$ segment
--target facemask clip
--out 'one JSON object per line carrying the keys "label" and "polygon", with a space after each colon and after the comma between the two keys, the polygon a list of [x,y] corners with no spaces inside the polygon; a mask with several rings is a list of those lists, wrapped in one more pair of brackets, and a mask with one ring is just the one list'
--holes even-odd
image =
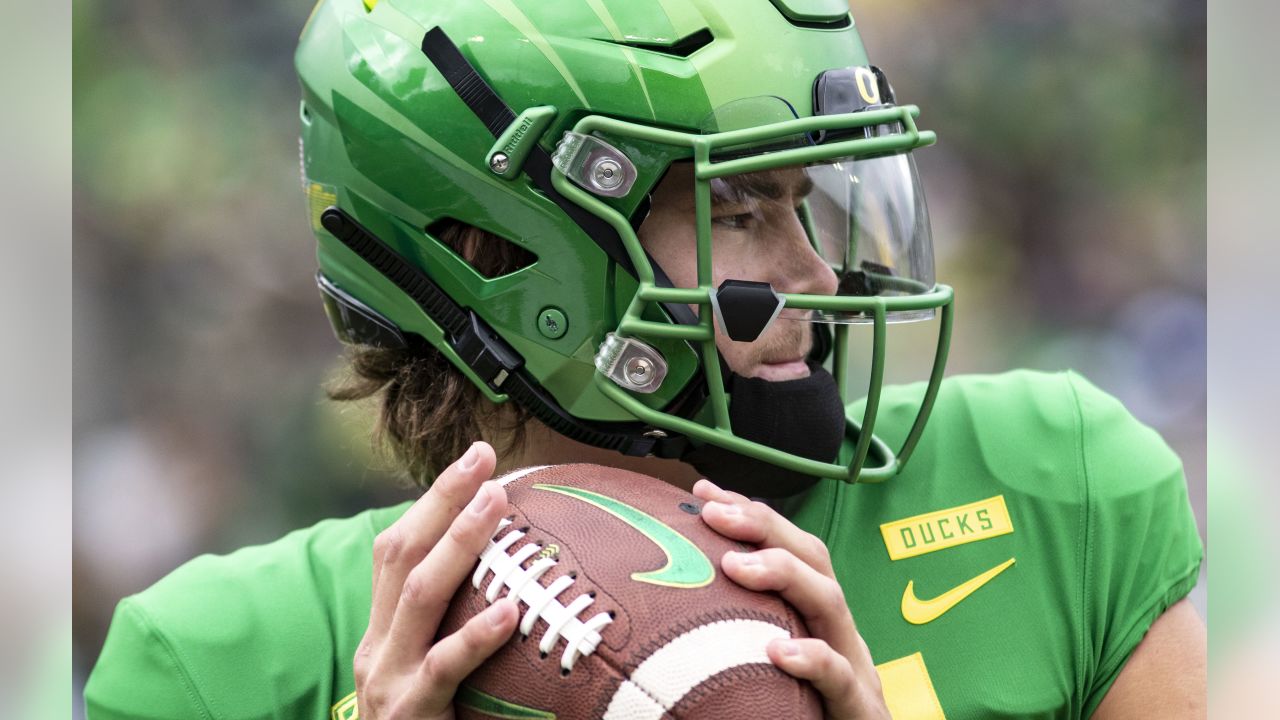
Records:
{"label": "facemask clip", "polygon": [[654,348],[634,338],[620,337],[613,333],[609,333],[595,356],[595,365],[598,371],[604,374],[621,387],[635,392],[648,394],[658,390],[667,373],[669,367],[662,355]]}
{"label": "facemask clip", "polygon": [[609,197],[623,197],[630,191],[637,177],[636,167],[621,151],[597,137],[566,131],[551,158],[553,165],[562,173],[576,184],[597,195]]}

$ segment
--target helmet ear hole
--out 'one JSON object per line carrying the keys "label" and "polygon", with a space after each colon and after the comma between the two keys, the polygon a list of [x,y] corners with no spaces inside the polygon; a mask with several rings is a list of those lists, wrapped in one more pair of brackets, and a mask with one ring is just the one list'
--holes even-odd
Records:
{"label": "helmet ear hole", "polygon": [[485,279],[493,279],[507,275],[535,264],[538,259],[537,255],[521,245],[491,232],[452,218],[442,218],[425,227],[425,233],[446,247]]}

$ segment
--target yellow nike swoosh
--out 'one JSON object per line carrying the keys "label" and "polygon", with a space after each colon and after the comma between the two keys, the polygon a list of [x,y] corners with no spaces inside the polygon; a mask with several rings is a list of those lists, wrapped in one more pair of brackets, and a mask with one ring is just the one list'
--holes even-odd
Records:
{"label": "yellow nike swoosh", "polygon": [[921,625],[935,620],[1006,569],[1015,563],[1015,557],[1010,559],[930,600],[919,600],[914,593],[914,581],[909,581],[902,598],[901,609],[904,618],[912,624]]}

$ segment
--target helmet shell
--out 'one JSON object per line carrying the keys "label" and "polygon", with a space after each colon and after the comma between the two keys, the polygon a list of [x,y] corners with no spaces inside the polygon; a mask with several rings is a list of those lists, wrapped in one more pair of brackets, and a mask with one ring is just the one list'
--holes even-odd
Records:
{"label": "helmet shell", "polygon": [[[321,272],[332,282],[406,331],[440,346],[444,334],[413,301],[324,230],[318,216],[328,206],[340,207],[431,277],[461,306],[475,311],[525,359],[525,367],[568,413],[584,420],[609,421],[635,419],[593,387],[594,355],[605,334],[613,330],[638,284],[524,174],[508,181],[490,171],[486,161],[496,139],[422,53],[425,32],[440,27],[515,114],[535,106],[553,106],[557,113],[539,142],[546,151],[583,116],[593,114],[690,132],[704,130],[717,109],[764,96],[782,100],[798,118],[812,114],[814,79],[825,70],[868,63],[844,2],[822,0],[664,0],[521,2],[517,0],[321,0],[303,31],[295,60],[302,87],[302,162]],[[460,221],[516,243],[538,257],[534,264],[502,277],[484,278],[427,230],[444,218]],[[627,197],[603,200],[632,219],[671,162],[688,156],[688,149],[612,139],[637,167],[637,182]],[[670,341],[657,347],[669,362],[669,378],[657,392],[640,398],[649,407],[664,408],[696,377],[698,356],[686,342]],[[553,338],[538,331],[538,318],[550,307],[567,317],[567,330]],[[672,322],[657,311],[654,321]]]}

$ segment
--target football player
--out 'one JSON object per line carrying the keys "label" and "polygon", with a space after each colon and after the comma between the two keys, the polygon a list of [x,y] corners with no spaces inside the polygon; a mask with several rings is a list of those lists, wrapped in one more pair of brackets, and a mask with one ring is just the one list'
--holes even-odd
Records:
{"label": "football player", "polygon": [[[935,139],[865,54],[844,0],[567,0],[534,4],[498,0],[320,0],[298,48],[304,178],[318,247],[320,295],[339,339],[353,346],[352,381],[333,392],[339,400],[381,397],[380,429],[425,493],[415,502],[316,525],[266,546],[195,560],[118,607],[105,648],[86,689],[89,717],[452,718],[459,683],[511,636],[521,608],[501,599],[452,636],[435,637],[444,610],[507,509],[496,474],[535,463],[592,462],[636,470],[694,491],[711,528],[762,549],[721,558],[722,572],[749,589],[778,592],[803,614],[813,638],[771,643],[767,655],[783,671],[814,683],[831,718],[1176,718],[1204,716],[1204,628],[1185,598],[1197,579],[1201,550],[1178,457],[1119,404],[1078,375],[1023,372],[944,379],[954,293],[935,281],[928,211],[912,157]],[[940,330],[931,374],[912,386],[884,385],[884,362],[894,323],[933,320]],[[855,387],[848,371],[856,353],[871,358],[870,386]],[[870,344],[851,338],[855,325],[870,327]]]}

